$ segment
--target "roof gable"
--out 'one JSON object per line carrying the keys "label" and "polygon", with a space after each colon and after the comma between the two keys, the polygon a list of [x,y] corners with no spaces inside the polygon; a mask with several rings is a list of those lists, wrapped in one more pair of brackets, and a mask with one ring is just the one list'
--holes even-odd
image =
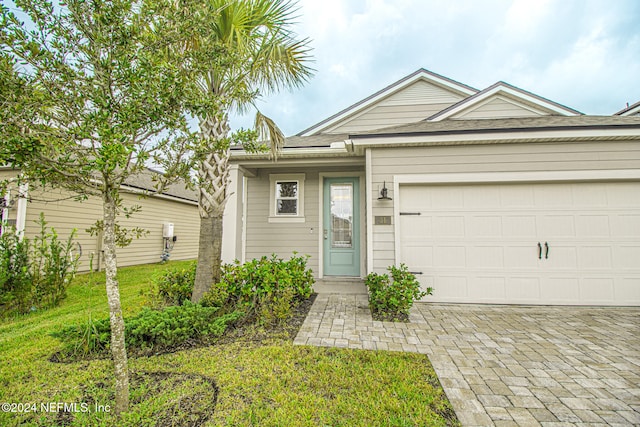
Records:
{"label": "roof gable", "polygon": [[427,70],[421,69],[319,123],[299,133],[298,136],[308,136],[323,133],[341,133],[353,131],[367,130],[420,120],[469,96],[479,92],[475,89]]}
{"label": "roof gable", "polygon": [[429,117],[427,121],[438,121],[446,119],[486,119],[531,117],[549,115],[573,116],[583,114],[575,110],[528,92],[504,82],[497,83]]}
{"label": "roof gable", "polygon": [[628,106],[624,109],[616,113],[615,114],[615,115],[624,116],[640,116],[640,101],[630,106]]}

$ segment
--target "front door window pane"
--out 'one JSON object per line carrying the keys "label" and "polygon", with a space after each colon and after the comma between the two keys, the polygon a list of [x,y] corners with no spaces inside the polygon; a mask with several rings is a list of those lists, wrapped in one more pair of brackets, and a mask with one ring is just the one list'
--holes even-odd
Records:
{"label": "front door window pane", "polygon": [[331,245],[335,248],[351,248],[353,244],[352,240],[353,230],[353,185],[350,183],[342,184],[331,184],[330,188],[331,206]]}

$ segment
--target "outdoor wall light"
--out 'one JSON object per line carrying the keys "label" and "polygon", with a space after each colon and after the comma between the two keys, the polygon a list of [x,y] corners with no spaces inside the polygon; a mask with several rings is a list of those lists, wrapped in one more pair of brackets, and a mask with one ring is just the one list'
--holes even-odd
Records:
{"label": "outdoor wall light", "polygon": [[383,186],[380,192],[380,197],[378,197],[378,200],[391,200],[393,199],[388,196],[388,190],[386,187],[386,181],[384,181],[383,184]]}

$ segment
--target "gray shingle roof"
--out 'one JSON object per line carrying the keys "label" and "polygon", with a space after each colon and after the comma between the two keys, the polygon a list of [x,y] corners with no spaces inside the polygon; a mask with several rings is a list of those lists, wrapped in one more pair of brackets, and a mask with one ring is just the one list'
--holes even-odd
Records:
{"label": "gray shingle roof", "polygon": [[[129,177],[126,181],[126,185],[139,189],[148,191],[151,193],[155,192],[155,183],[153,179],[154,174],[159,176],[160,172],[149,169],[146,170],[134,176]],[[198,191],[189,189],[182,183],[175,183],[164,190],[162,194],[185,200],[197,202],[198,200]]]}
{"label": "gray shingle roof", "polygon": [[548,129],[546,130],[603,128],[640,127],[640,117],[602,116],[548,116],[521,118],[461,120],[448,119],[436,122],[421,121],[410,124],[384,128],[372,131],[349,134],[348,139],[354,139],[372,136],[415,134],[461,133],[505,131],[523,130],[521,131]]}

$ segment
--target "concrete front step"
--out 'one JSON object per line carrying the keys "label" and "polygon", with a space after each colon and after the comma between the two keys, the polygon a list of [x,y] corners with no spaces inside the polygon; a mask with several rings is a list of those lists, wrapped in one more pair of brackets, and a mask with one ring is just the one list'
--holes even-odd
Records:
{"label": "concrete front step", "polygon": [[346,277],[332,277],[326,278],[321,279],[317,279],[313,287],[314,291],[320,294],[354,294],[367,295],[367,289],[364,284],[364,280],[360,278]]}

